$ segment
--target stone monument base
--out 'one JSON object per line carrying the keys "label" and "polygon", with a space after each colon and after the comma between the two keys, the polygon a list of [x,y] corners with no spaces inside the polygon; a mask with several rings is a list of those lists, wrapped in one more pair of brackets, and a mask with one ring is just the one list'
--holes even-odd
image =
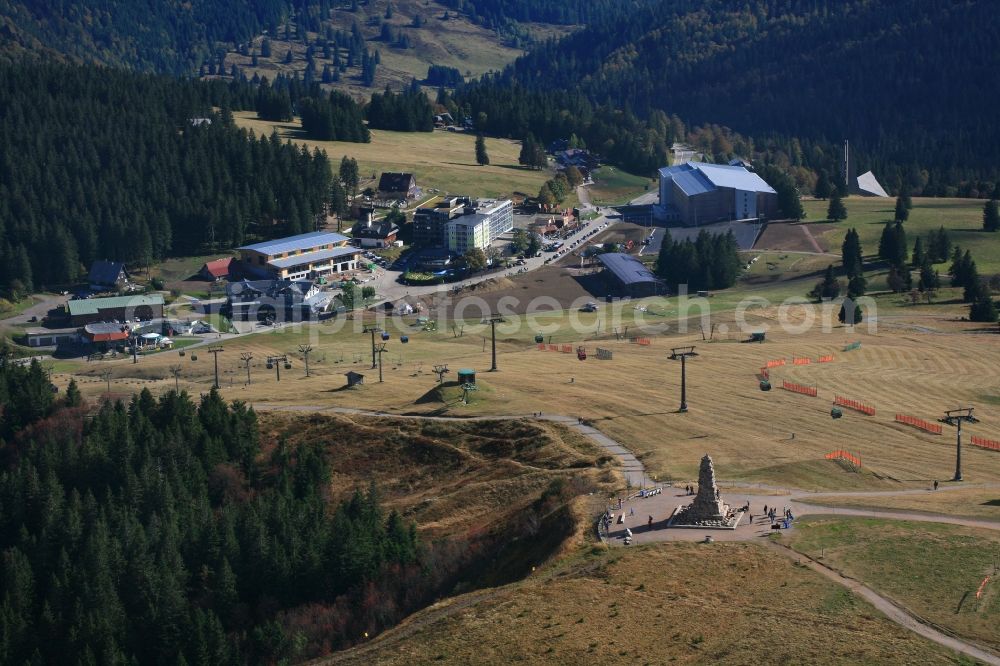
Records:
{"label": "stone monument base", "polygon": [[668,520],[667,528],[729,530],[735,530],[742,520],[744,512],[740,511],[731,514],[728,518],[724,518],[719,520],[713,519],[702,519],[688,522],[688,517],[684,515],[684,509],[687,507],[677,506]]}

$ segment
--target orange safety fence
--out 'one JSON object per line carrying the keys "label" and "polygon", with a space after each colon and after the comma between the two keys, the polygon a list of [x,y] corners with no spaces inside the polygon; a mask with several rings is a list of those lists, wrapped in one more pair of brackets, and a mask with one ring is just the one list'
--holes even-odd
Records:
{"label": "orange safety fence", "polygon": [[810,358],[797,358],[793,357],[793,365],[806,365],[812,362]]}
{"label": "orange safety fence", "polygon": [[817,388],[783,381],[782,384],[782,388],[793,392],[814,397],[817,397]]}
{"label": "orange safety fence", "polygon": [[571,345],[562,345],[561,349],[562,353],[573,353],[573,346]]}
{"label": "orange safety fence", "polygon": [[548,351],[555,352],[559,351],[558,350],[558,345],[553,344],[549,344],[548,347]]}
{"label": "orange safety fence", "polygon": [[765,367],[769,369],[774,367],[785,366],[785,359],[775,359],[773,360],[768,360]]}
{"label": "orange safety fence", "polygon": [[989,574],[983,580],[977,590],[976,595],[977,600],[981,599],[983,593],[985,588],[991,577]]}
{"label": "orange safety fence", "polygon": [[835,359],[834,355],[825,355],[819,357],[818,360],[819,363],[824,363],[833,362]]}
{"label": "orange safety fence", "polygon": [[972,436],[971,443],[976,446],[987,449],[1000,451],[1000,441],[987,439],[977,436]]}
{"label": "orange safety fence", "polygon": [[856,456],[845,450],[837,450],[825,455],[825,459],[832,460],[842,459],[850,462],[858,468],[862,468],[862,463],[860,457]]}
{"label": "orange safety fence", "polygon": [[544,343],[538,343],[537,347],[539,351],[545,351],[547,347],[546,346]]}
{"label": "orange safety fence", "polygon": [[929,422],[925,420],[897,413],[895,416],[895,421],[902,424],[909,425],[934,434],[942,434],[942,427],[940,424]]}
{"label": "orange safety fence", "polygon": [[641,346],[649,346],[651,343],[651,339],[643,337],[630,338],[630,342],[637,344]]}
{"label": "orange safety fence", "polygon": [[864,414],[874,416],[876,411],[874,407],[857,400],[850,399],[839,396],[835,396],[835,403],[836,405],[845,407],[864,413]]}

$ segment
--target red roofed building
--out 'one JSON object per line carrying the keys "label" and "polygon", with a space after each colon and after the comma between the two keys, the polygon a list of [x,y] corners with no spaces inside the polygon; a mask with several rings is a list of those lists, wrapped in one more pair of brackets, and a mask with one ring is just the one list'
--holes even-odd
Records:
{"label": "red roofed building", "polygon": [[102,323],[87,324],[84,328],[83,333],[85,338],[90,342],[95,344],[120,342],[127,341],[129,337],[129,329],[126,325],[117,323]]}
{"label": "red roofed building", "polygon": [[227,257],[205,263],[198,274],[205,279],[215,281],[229,278],[233,257]]}

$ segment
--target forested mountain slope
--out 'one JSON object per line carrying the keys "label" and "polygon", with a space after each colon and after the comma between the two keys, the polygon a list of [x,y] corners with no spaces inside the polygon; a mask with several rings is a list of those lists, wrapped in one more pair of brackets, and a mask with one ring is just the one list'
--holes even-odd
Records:
{"label": "forested mountain slope", "polygon": [[[252,108],[255,90],[248,84],[203,83],[87,66],[21,64],[0,67],[0,290],[18,293],[42,286],[67,288],[95,258],[145,264],[165,256],[213,251],[239,245],[250,238],[311,231],[329,193],[331,174],[327,158],[269,137],[253,137],[233,125],[226,108]],[[191,122],[207,116],[211,123]]]}
{"label": "forested mountain slope", "polygon": [[780,135],[825,144],[825,148],[790,157],[814,167],[836,170],[837,151],[829,149],[849,137],[864,168],[873,167],[890,186],[902,174],[916,187],[980,178],[996,179],[1000,131],[994,113],[999,94],[993,83],[1000,68],[999,29],[995,3],[979,0],[942,3],[931,0],[756,0],[739,4],[718,0],[695,2],[664,0],[609,20],[599,20],[583,30],[534,50],[507,70],[502,83],[537,90],[582,90],[591,101],[634,109],[642,118],[659,109],[679,116],[689,123],[718,123],[759,139]]}
{"label": "forested mountain slope", "polygon": [[51,55],[81,62],[92,62],[156,72],[191,73],[212,52],[217,41],[230,42],[245,39],[278,22],[289,11],[290,0],[243,0],[237,3],[218,0],[49,0],[42,2],[27,0],[0,0],[0,54],[11,56],[28,52]]}

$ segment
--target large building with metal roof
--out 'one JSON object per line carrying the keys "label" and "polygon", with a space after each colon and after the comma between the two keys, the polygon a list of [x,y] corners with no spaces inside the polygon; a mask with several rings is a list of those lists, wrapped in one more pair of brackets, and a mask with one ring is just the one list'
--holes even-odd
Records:
{"label": "large building with metal roof", "polygon": [[143,294],[104,298],[75,299],[68,301],[66,305],[67,313],[73,326],[84,326],[91,323],[102,322],[123,322],[133,320],[145,320],[163,318],[164,298],[159,294]]}
{"label": "large building with metal roof", "polygon": [[318,231],[252,244],[238,248],[242,266],[247,273],[265,278],[290,280],[307,279],[355,270],[361,250],[350,245],[347,237],[335,232]]}
{"label": "large building with metal roof", "polygon": [[621,253],[600,253],[596,258],[605,268],[604,275],[608,288],[620,295],[635,297],[642,297],[662,294],[666,293],[665,284],[650,271],[648,267],[632,255]]}
{"label": "large building with metal roof", "polygon": [[655,216],[667,222],[679,222],[688,227],[724,221],[757,219],[774,217],[778,210],[776,191],[758,175],[743,166],[710,164],[698,162],[687,162],[679,165],[661,168],[659,172],[659,204],[653,208]]}

